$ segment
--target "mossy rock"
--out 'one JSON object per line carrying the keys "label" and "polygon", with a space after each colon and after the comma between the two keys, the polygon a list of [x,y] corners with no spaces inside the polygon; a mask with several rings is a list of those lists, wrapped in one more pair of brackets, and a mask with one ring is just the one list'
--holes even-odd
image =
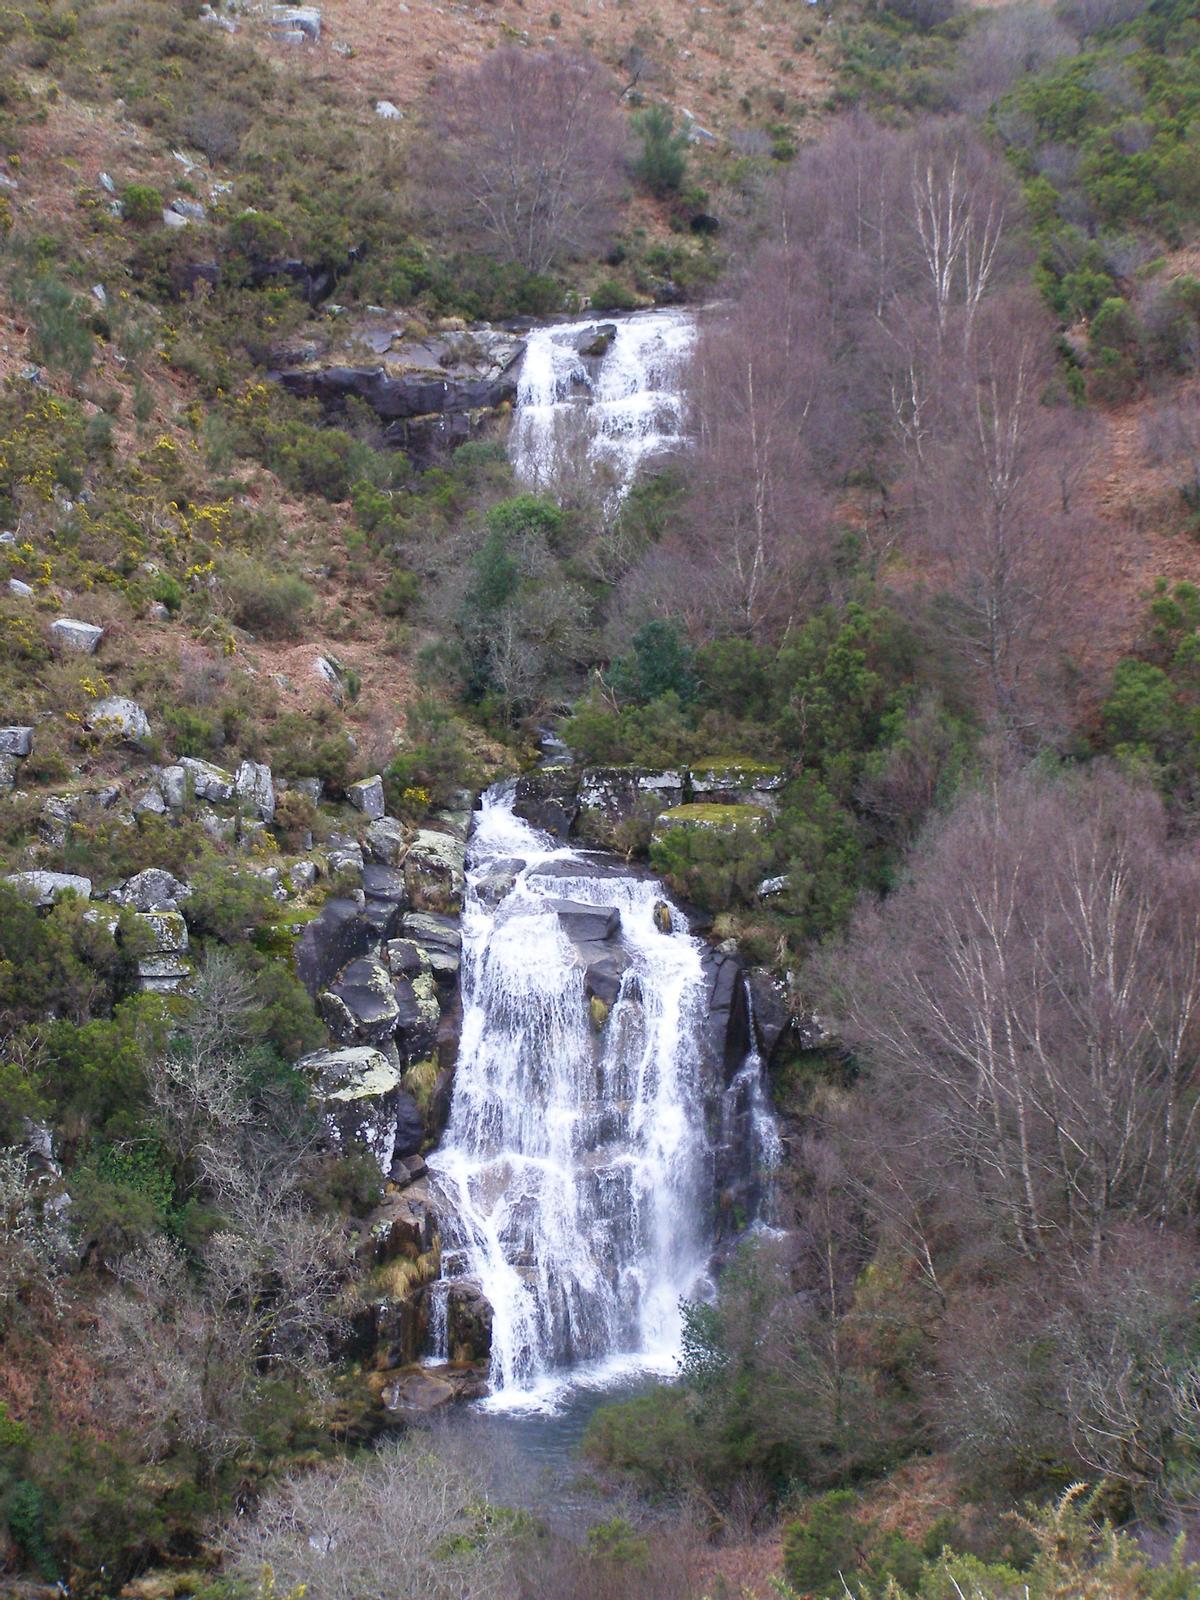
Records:
{"label": "mossy rock", "polygon": [[765,809],[748,804],[688,803],[671,809],[660,814],[654,823],[654,834],[658,836],[668,829],[684,827],[723,832],[732,832],[743,828],[757,831],[765,826],[770,819],[770,815]]}

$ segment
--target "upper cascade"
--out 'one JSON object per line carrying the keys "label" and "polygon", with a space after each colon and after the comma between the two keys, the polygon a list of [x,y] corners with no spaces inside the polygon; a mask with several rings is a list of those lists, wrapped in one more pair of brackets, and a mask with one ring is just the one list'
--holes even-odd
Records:
{"label": "upper cascade", "polygon": [[509,448],[516,476],[533,489],[552,489],[561,475],[578,473],[582,466],[593,470],[613,497],[624,496],[644,459],[683,444],[683,375],[697,335],[694,313],[665,307],[614,319],[598,318],[537,328],[529,333],[518,376],[516,407]]}
{"label": "upper cascade", "polygon": [[671,1369],[681,1341],[680,1300],[704,1293],[718,1228],[718,1195],[738,1191],[743,1223],[752,1222],[758,1172],[775,1158],[774,1127],[762,1090],[762,1063],[751,1048],[733,1067],[713,1041],[711,955],[665,898],[661,885],[608,856],[561,847],[513,814],[511,789],[502,786],[486,795],[471,848],[463,929],[463,1026],[450,1120],[441,1147],[429,1160],[442,1230],[444,1283],[430,1296],[435,1308],[453,1284],[479,1291],[491,1308],[491,1384],[501,1402],[546,1400],[580,1367]]}

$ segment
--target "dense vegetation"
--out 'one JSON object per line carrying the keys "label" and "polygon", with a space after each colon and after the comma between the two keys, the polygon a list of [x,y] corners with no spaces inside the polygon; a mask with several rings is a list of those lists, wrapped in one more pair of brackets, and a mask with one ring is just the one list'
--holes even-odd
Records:
{"label": "dense vegetation", "polygon": [[[153,939],[131,909],[0,893],[0,1581],[100,1598],[157,1569],[145,1596],[606,1596],[695,1600],[733,1577],[711,1561],[778,1528],[789,1595],[1184,1600],[1200,1479],[1197,1206],[1200,708],[1195,540],[1200,527],[1200,23],[1187,0],[1078,0],[968,12],[942,0],[882,0],[831,20],[834,75],[819,136],[747,92],[734,138],[694,138],[651,54],[507,43],[390,118],[347,103],[334,72],[291,69],[252,18],[230,34],[189,2],[16,5],[0,17],[0,525],[0,722],[35,730],[29,755],[0,755],[0,863],[117,884],[150,867],[186,878],[191,987],[161,994],[138,981]],[[603,832],[604,844],[643,859],[829,1033],[791,1032],[772,1067],[785,1136],[779,1239],[748,1243],[725,1269],[714,1303],[690,1305],[681,1380],[596,1414],[585,1451],[637,1499],[576,1545],[493,1503],[468,1449],[407,1438],[380,1448],[350,1333],[372,1291],[361,1236],[383,1188],[374,1162],[324,1141],[297,1060],[327,1037],[293,962],[299,931],[340,887],[336,854],[354,781],[376,772],[409,831],[494,774],[526,764],[550,715],[581,766],[732,768],[777,779],[767,819],[745,807],[733,826],[659,829],[650,804]],[[621,502],[571,445],[538,493],[514,482],[498,427],[432,462],[403,452],[365,401],[330,410],[286,394],[269,373],[378,302],[415,338],[472,338],[462,320],[630,307],[711,295],[686,395],[694,448],[645,472]],[[270,826],[146,802],[152,767],[185,759],[268,764],[283,781]],[[91,712],[115,695],[136,700],[149,730],[128,741]],[[62,615],[105,630],[98,655],[64,653],[50,627]],[[291,875],[316,850],[323,878]]]}

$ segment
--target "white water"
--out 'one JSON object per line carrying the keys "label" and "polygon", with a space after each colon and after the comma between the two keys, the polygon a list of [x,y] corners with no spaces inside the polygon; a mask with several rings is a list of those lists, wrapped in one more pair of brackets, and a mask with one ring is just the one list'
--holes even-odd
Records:
{"label": "white water", "polygon": [[[669,935],[655,926],[654,905],[665,897],[661,885],[628,877],[589,875],[589,861],[515,818],[507,792],[486,794],[471,848],[463,925],[463,1027],[450,1121],[440,1149],[430,1159],[442,1228],[444,1272],[477,1280],[492,1307],[491,1404],[553,1406],[569,1382],[603,1382],[639,1369],[672,1372],[680,1343],[680,1299],[707,1292],[714,1209],[714,1155],[705,1126],[699,1035],[706,999],[700,943],[685,932],[678,912]],[[582,967],[551,903],[556,898],[618,908],[629,965],[617,1000],[599,1037],[592,1027]],[[476,891],[492,863],[514,857],[525,863],[504,898]],[[730,1106],[751,1091],[758,1111],[761,1064],[752,1056],[727,1090]],[[547,863],[578,865],[578,877],[538,877]],[[754,1116],[750,1143],[762,1146],[767,1111]]]}
{"label": "white water", "polygon": [[[533,330],[529,335],[519,374],[516,408],[510,439],[510,454],[517,476],[531,488],[547,490],[586,471],[617,500],[627,491],[644,459],[683,444],[683,375],[697,333],[693,314],[677,309],[657,309],[622,318],[597,317]],[[616,326],[615,338],[603,356],[585,357],[580,353],[601,326]]]}

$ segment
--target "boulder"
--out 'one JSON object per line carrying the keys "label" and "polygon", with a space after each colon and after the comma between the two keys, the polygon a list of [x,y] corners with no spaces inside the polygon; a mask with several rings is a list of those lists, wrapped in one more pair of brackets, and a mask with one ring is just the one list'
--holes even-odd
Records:
{"label": "boulder", "polygon": [[411,975],[397,975],[392,980],[398,1015],[393,1029],[401,1060],[405,1065],[430,1057],[436,1048],[441,1009],[432,972],[427,969]]}
{"label": "boulder", "polygon": [[87,726],[93,731],[137,745],[146,743],[151,737],[150,722],[143,708],[133,700],[118,696],[110,696],[96,702],[89,710],[86,718]]}
{"label": "boulder", "polygon": [[285,35],[289,33],[299,33],[303,39],[315,43],[319,42],[321,33],[321,11],[314,7],[294,7],[283,5],[274,5],[268,22],[273,31]]}
{"label": "boulder", "polygon": [[316,1052],[301,1059],[296,1066],[310,1081],[312,1097],[319,1106],[329,1139],[337,1148],[363,1147],[376,1159],[385,1177],[393,1161],[396,1129],[396,1112],[401,1092],[399,1069],[378,1049],[361,1046]]}
{"label": "boulder", "polygon": [[162,911],[172,912],[177,910],[180,903],[187,900],[192,892],[189,886],[165,869],[151,867],[145,869],[116,887],[108,896],[114,903],[131,907],[139,912]]}
{"label": "boulder", "polygon": [[566,899],[551,899],[547,903],[555,912],[566,935],[575,944],[600,942],[615,938],[619,935],[621,922],[619,910],[615,907],[598,906]]}
{"label": "boulder", "polygon": [[465,844],[448,834],[422,829],[417,834],[404,859],[404,871],[411,901],[417,907],[439,908],[461,896],[465,885]]}
{"label": "boulder", "polygon": [[0,792],[11,792],[15,786],[18,758],[11,755],[0,753]]}
{"label": "boulder", "polygon": [[364,864],[362,847],[356,838],[347,834],[331,833],[327,841],[326,853],[328,866],[331,873],[355,875],[361,879]]}
{"label": "boulder", "polygon": [[461,932],[456,918],[429,913],[409,912],[402,919],[401,930],[406,940],[412,942],[427,959],[434,976],[440,981],[456,979],[461,961]]}
{"label": "boulder", "polygon": [[165,803],[173,811],[183,810],[187,796],[188,776],[184,765],[172,764],[161,769],[158,774],[157,781]]}
{"label": "boulder", "polygon": [[363,813],[368,819],[377,820],[384,816],[385,808],[383,781],[381,776],[375,775],[350,784],[346,790],[346,797],[350,804]]}
{"label": "boulder", "polygon": [[66,895],[73,895],[84,900],[91,899],[92,881],[84,876],[37,870],[29,870],[7,875],[4,879],[14,890],[40,907],[52,906],[58,899]]}
{"label": "boulder", "polygon": [[134,804],[134,811],[136,815],[154,815],[163,816],[167,815],[169,809],[158,787],[145,790]]}
{"label": "boulder", "polygon": [[782,1038],[793,1026],[785,985],[766,969],[757,968],[746,975],[752,1004],[754,1033],[760,1054],[765,1062],[770,1062]]}
{"label": "boulder", "polygon": [[403,862],[408,846],[403,825],[394,818],[382,817],[372,821],[365,833],[364,840],[366,850],[377,863],[393,867]]}
{"label": "boulder", "polygon": [[580,775],[578,793],[580,813],[603,831],[644,811],[659,811],[683,802],[686,774],[680,769],[655,770],[631,767],[586,768]]}
{"label": "boulder", "polygon": [[426,1416],[455,1401],[461,1395],[458,1387],[445,1378],[423,1369],[413,1369],[391,1378],[380,1390],[380,1400],[386,1411],[403,1416]]}
{"label": "boulder", "polygon": [[138,926],[154,940],[152,954],[177,954],[187,950],[189,942],[187,926],[184,918],[180,913],[172,911],[150,911],[136,913]]}
{"label": "boulder", "polygon": [[517,780],[513,809],[514,814],[557,839],[564,840],[569,834],[578,815],[579,803],[573,771],[567,767],[552,766],[524,774]]}
{"label": "boulder", "polygon": [[357,901],[341,897],[328,899],[317,917],[304,925],[296,944],[296,963],[298,976],[313,996],[326,987],[347,964],[368,952],[375,942],[375,933],[360,917]]}
{"label": "boulder", "polygon": [[9,578],[8,583],[8,592],[13,598],[22,599],[33,599],[35,591],[31,586],[18,578]]}
{"label": "boulder", "polygon": [[517,876],[527,863],[518,858],[499,858],[490,864],[487,871],[476,878],[474,884],[474,891],[480,902],[486,907],[493,908],[515,888]]}
{"label": "boulder", "polygon": [[417,1102],[412,1094],[402,1089],[397,1097],[395,1119],[395,1136],[393,1158],[415,1158],[424,1144],[426,1135],[425,1122]]}
{"label": "boulder", "polygon": [[164,993],[177,993],[191,974],[191,967],[178,953],[164,953],[140,958],[137,963],[137,988],[143,992]]}
{"label": "boulder", "polygon": [[271,769],[268,765],[247,760],[240,763],[234,779],[236,794],[242,805],[257,818],[269,825],[273,820],[275,811],[275,788]]}
{"label": "boulder", "polygon": [[49,630],[52,647],[64,654],[77,654],[90,655],[94,654],[103,636],[103,628],[93,624],[66,618],[59,618],[52,623]]}
{"label": "boulder", "polygon": [[408,889],[404,874],[395,868],[372,862],[363,867],[363,889],[367,899],[387,902],[400,906],[406,906],[408,902]]}
{"label": "boulder", "polygon": [[312,888],[317,876],[315,864],[308,860],[301,860],[293,863],[287,870],[287,882],[293,894],[303,894]]}
{"label": "boulder", "polygon": [[232,774],[211,763],[193,757],[182,757],[179,764],[191,780],[196,797],[214,803],[226,804],[232,802],[236,793],[236,780]]}
{"label": "boulder", "polygon": [[[367,1230],[373,1245],[372,1254],[378,1264],[404,1257],[412,1259],[426,1254],[434,1248],[437,1237],[436,1221],[427,1183],[419,1181],[425,1163],[416,1157],[409,1157],[404,1163],[406,1193],[389,1193],[367,1221]],[[401,1163],[393,1160],[393,1169]]]}
{"label": "boulder", "polygon": [[464,1278],[452,1279],[446,1291],[446,1321],[447,1351],[450,1361],[458,1363],[486,1361],[491,1354],[493,1308],[476,1279]]}
{"label": "boulder", "polygon": [[0,754],[21,758],[27,757],[31,754],[34,729],[29,726],[10,725],[5,727],[0,727]]}
{"label": "boulder", "polygon": [[691,798],[698,803],[729,803],[753,805],[771,811],[777,808],[777,792],[784,786],[785,778],[782,766],[750,760],[711,760],[695,765],[691,771]]}
{"label": "boulder", "polygon": [[707,1066],[723,1083],[727,1083],[744,1062],[753,1045],[742,963],[736,954],[720,949],[708,949],[703,953],[702,960],[706,989],[706,1013],[702,1046]]}
{"label": "boulder", "polygon": [[342,1043],[359,1042],[379,1045],[390,1039],[395,1031],[400,1013],[394,982],[386,967],[371,956],[361,956],[350,962],[319,997],[321,1014],[335,1037]]}

